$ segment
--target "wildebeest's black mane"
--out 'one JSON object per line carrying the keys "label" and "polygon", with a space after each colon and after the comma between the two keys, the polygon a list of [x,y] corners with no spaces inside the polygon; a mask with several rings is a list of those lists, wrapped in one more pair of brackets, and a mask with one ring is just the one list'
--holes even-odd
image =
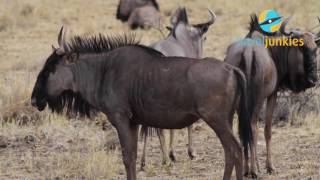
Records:
{"label": "wildebeest's black mane", "polygon": [[159,11],[160,9],[158,4],[156,0],[151,0],[151,2],[155,8]]}
{"label": "wildebeest's black mane", "polygon": [[249,32],[258,31],[260,31],[260,27],[258,22],[258,18],[256,14],[251,14],[250,17],[250,21],[249,26],[248,28]]}
{"label": "wildebeest's black mane", "polygon": [[76,36],[72,37],[69,43],[68,43],[70,50],[69,54],[70,53],[98,53],[107,52],[123,46],[137,46],[146,49],[148,52],[153,54],[162,56],[162,53],[149,47],[142,45],[141,45],[139,40],[136,40],[136,38],[135,34],[131,34],[127,35],[128,34],[113,36],[105,36],[100,33],[97,35],[92,35]]}
{"label": "wildebeest's black mane", "polygon": [[273,36],[279,36],[279,33],[278,32],[274,33],[270,33],[264,32],[261,28],[259,24],[257,15],[253,13],[252,15],[251,13],[250,19],[249,26],[248,28],[249,32],[247,36],[248,37],[250,37],[251,36],[254,31],[255,33],[255,31],[260,33],[264,35]]}

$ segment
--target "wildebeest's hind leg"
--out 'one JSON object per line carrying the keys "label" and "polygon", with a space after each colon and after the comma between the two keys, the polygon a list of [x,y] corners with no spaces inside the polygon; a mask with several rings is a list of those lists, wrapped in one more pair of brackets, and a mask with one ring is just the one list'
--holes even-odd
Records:
{"label": "wildebeest's hind leg", "polygon": [[196,153],[194,152],[193,145],[193,138],[192,125],[191,125],[187,127],[188,131],[188,154],[190,159],[192,160],[196,157]]}
{"label": "wildebeest's hind leg", "polygon": [[170,148],[169,153],[169,155],[170,159],[174,162],[176,162],[176,160],[174,148],[173,146],[174,142],[174,131],[172,128],[170,131],[170,137],[169,150]]}
{"label": "wildebeest's hind leg", "polygon": [[147,131],[148,131],[148,127],[144,126],[142,126],[140,132],[141,130],[141,137],[145,138],[143,140],[144,145],[143,146],[143,151],[141,159],[141,165],[140,170],[144,171],[145,164],[146,158],[146,150],[148,134]]}
{"label": "wildebeest's hind leg", "polygon": [[123,163],[124,163],[127,175],[127,180],[136,180],[136,166],[137,150],[138,130],[138,126],[139,125],[130,123],[130,121],[126,116],[116,113],[118,114],[113,114],[108,116],[108,117],[110,121],[115,127],[117,131],[121,146],[123,159]]}
{"label": "wildebeest's hind leg", "polygon": [[[258,164],[257,157],[257,146],[258,132],[258,128],[257,124],[259,116],[258,116],[260,112],[263,102],[263,99],[261,102],[257,103],[256,107],[255,105],[255,110],[252,117],[251,122],[252,133],[253,141],[253,145],[249,148],[251,148],[250,153],[250,171],[245,171],[245,176],[251,177],[253,178],[257,178],[257,162]],[[247,152],[248,154],[248,149],[245,149],[245,160],[246,166],[247,168],[248,161]]]}
{"label": "wildebeest's hind leg", "polygon": [[272,130],[271,132],[272,126],[272,117],[274,109],[276,105],[277,93],[275,92],[270,96],[268,97],[267,102],[266,113],[265,128],[264,132],[266,143],[267,154],[266,165],[267,172],[270,174],[274,172],[275,171],[272,163],[271,152],[271,142]]}
{"label": "wildebeest's hind leg", "polygon": [[236,179],[239,180],[243,179],[243,154],[242,147],[237,140],[233,133],[231,124],[227,117],[221,116],[214,118],[203,118],[203,120],[207,122],[207,123],[215,132],[219,139],[222,144],[224,150],[225,156],[225,166],[223,179],[226,180],[232,179],[231,178],[232,173],[234,165],[236,168]]}
{"label": "wildebeest's hind leg", "polygon": [[158,128],[156,129],[160,144],[160,145],[162,152],[163,157],[162,164],[164,164],[164,165],[168,163],[169,160],[167,148],[165,143],[165,139],[163,131],[165,130],[161,129]]}

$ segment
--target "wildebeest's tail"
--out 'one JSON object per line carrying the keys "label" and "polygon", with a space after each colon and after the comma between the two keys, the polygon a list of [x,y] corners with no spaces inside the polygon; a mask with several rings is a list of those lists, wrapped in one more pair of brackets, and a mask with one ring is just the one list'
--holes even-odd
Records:
{"label": "wildebeest's tail", "polygon": [[238,85],[238,91],[240,91],[240,99],[238,111],[239,127],[239,133],[240,139],[244,147],[247,148],[251,145],[253,141],[251,123],[251,115],[252,113],[248,107],[248,103],[250,100],[250,98],[247,93],[247,81],[244,74],[243,74],[241,70],[235,67],[234,70],[237,79]]}

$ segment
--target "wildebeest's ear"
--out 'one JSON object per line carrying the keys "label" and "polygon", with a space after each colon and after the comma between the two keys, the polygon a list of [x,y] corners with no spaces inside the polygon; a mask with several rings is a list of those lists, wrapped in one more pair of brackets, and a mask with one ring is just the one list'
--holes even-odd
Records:
{"label": "wildebeest's ear", "polygon": [[54,45],[52,45],[52,50],[53,52],[56,51],[56,47],[55,49]]}

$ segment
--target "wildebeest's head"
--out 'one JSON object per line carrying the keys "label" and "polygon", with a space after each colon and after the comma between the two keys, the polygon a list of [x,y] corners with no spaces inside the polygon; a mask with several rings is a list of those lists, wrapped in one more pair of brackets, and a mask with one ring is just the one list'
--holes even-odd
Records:
{"label": "wildebeest's head", "polygon": [[288,60],[287,61],[287,66],[288,73],[286,78],[287,82],[286,86],[290,89],[295,92],[299,92],[311,87],[315,86],[318,80],[317,71],[317,44],[319,44],[319,37],[316,37],[313,33],[309,32],[305,32],[297,30],[293,30],[287,31],[285,27],[291,18],[287,18],[282,24],[280,28],[280,33],[288,37],[295,38],[304,40],[303,46],[290,46],[287,51],[288,55],[287,56]]}
{"label": "wildebeest's head", "polygon": [[159,11],[159,6],[156,0],[120,0],[119,5],[118,3],[116,18],[124,22],[128,20],[131,13],[137,8],[144,6],[151,6],[155,7],[155,9]]}
{"label": "wildebeest's head", "polygon": [[51,109],[55,111],[61,111],[63,107],[62,106],[62,102],[57,99],[63,92],[67,93],[66,91],[72,87],[72,82],[73,76],[70,70],[69,70],[64,66],[68,63],[66,53],[69,47],[65,41],[66,32],[64,28],[62,27],[59,34],[58,38],[58,42],[59,46],[58,49],[52,46],[53,50],[52,54],[48,57],[42,69],[38,75],[32,94],[31,99],[31,104],[36,107],[41,111],[45,108],[47,103]]}
{"label": "wildebeest's head", "polygon": [[167,28],[171,31],[171,35],[177,39],[182,39],[188,41],[188,43],[192,44],[193,48],[198,50],[196,59],[197,58],[201,58],[202,54],[202,46],[205,39],[204,35],[208,30],[211,25],[215,22],[216,16],[210,9],[209,12],[211,17],[210,20],[204,23],[202,23],[194,25],[190,25],[188,20],[188,16],[185,8],[183,7],[184,8],[179,7],[175,12],[171,18],[171,24],[174,26],[171,28]]}

